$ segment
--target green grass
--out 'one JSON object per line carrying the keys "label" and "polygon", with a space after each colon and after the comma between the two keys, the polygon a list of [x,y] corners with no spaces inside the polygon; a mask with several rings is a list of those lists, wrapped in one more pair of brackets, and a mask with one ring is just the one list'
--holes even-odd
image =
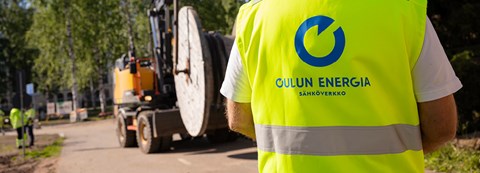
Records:
{"label": "green grass", "polygon": [[35,159],[40,158],[46,158],[55,156],[59,156],[61,152],[63,142],[64,138],[58,138],[53,144],[48,146],[41,150],[37,150],[27,151],[26,153],[26,157],[29,158]]}
{"label": "green grass", "polygon": [[426,168],[434,171],[447,172],[453,172],[480,173],[480,151],[471,149],[464,149],[456,148],[453,144],[449,144],[433,153],[425,155],[425,160]]}

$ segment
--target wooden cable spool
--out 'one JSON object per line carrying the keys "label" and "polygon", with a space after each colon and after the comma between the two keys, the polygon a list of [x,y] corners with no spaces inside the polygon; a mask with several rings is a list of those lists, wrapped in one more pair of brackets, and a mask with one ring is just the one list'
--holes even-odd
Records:
{"label": "wooden cable spool", "polygon": [[225,37],[216,32],[203,33],[199,17],[193,8],[187,6],[179,10],[178,17],[178,54],[177,69],[179,73],[175,75],[175,87],[182,120],[186,128],[190,135],[195,136],[203,135],[207,129],[215,129],[227,127],[227,122],[224,115],[223,96],[219,93],[225,74],[228,57],[229,52],[234,39]]}
{"label": "wooden cable spool", "polygon": [[182,120],[186,128],[190,135],[195,136],[202,135],[206,129],[210,112],[210,104],[213,99],[213,77],[211,65],[211,58],[208,46],[202,32],[200,20],[195,10],[191,7],[183,7],[178,14],[178,53],[177,70],[181,72],[175,75],[175,87]]}

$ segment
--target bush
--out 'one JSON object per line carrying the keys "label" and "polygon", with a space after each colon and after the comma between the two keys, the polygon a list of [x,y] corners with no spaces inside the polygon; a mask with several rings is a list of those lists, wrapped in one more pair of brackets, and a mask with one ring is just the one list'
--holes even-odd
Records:
{"label": "bush", "polygon": [[475,132],[476,131],[480,131],[480,88],[480,61],[474,59],[474,52],[466,51],[461,53],[454,55],[451,61],[453,67],[457,75],[463,84],[463,88],[455,94],[459,116],[459,127],[457,132],[459,135],[463,135]]}
{"label": "bush", "polygon": [[475,150],[471,149],[461,149],[457,148],[452,144],[448,144],[442,148],[437,151],[432,153],[425,156],[425,164],[427,169],[432,170],[438,172],[469,172],[473,173],[476,172],[480,172],[480,151]]}

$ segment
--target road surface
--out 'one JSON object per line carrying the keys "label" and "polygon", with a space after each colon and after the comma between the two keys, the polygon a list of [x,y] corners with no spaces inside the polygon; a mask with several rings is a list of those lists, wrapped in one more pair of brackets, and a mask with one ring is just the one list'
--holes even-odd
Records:
{"label": "road surface", "polygon": [[233,143],[217,144],[211,144],[205,138],[188,141],[174,141],[170,152],[145,155],[137,148],[120,148],[115,134],[114,119],[109,120],[45,127],[36,131],[36,134],[49,134],[56,133],[63,134],[66,138],[60,159],[58,163],[57,172],[62,173],[126,173],[135,172],[148,173],[152,172],[159,173],[252,173],[257,172],[257,156],[255,147],[253,142],[245,139],[240,139]]}

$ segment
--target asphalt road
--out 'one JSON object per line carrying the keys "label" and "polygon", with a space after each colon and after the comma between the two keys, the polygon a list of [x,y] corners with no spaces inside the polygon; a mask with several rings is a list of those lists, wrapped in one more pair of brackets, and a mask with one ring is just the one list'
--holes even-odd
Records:
{"label": "asphalt road", "polygon": [[250,173],[257,172],[257,156],[255,147],[253,142],[245,139],[240,139],[232,143],[216,144],[212,144],[204,138],[187,141],[175,141],[176,137],[175,135],[171,150],[167,152],[147,155],[143,154],[138,148],[120,148],[114,130],[114,122],[112,118],[108,120],[46,127],[36,131],[36,134],[49,134],[56,133],[63,134],[66,138],[60,159],[57,171],[60,173],[124,173],[136,172],[149,173],[151,172],[160,173]]}
{"label": "asphalt road", "polygon": [[[245,139],[240,139],[232,143],[216,144],[212,144],[204,138],[187,141],[174,141],[170,151],[166,152],[147,155],[143,154],[138,148],[120,148],[114,130],[114,119],[100,121],[51,126],[36,130],[34,134],[55,134],[57,133],[66,137],[61,155],[58,162],[57,172],[62,173],[129,173],[133,172],[150,173],[253,173],[257,172],[257,154],[253,142]],[[7,132],[7,135],[16,135],[12,132]],[[435,173],[432,171],[426,170],[426,173]],[[174,135],[174,139],[179,137]]]}

